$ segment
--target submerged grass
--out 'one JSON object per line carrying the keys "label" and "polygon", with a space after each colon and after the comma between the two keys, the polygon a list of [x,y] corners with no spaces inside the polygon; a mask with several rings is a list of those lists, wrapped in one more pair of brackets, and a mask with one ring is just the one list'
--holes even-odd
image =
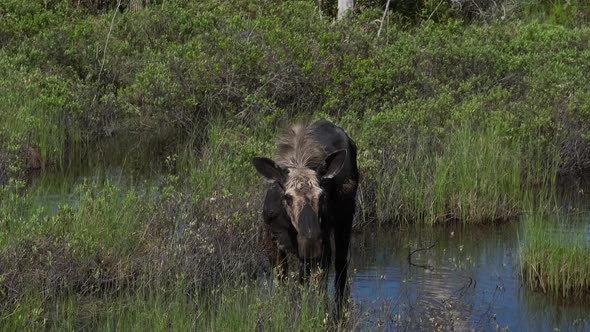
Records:
{"label": "submerged grass", "polygon": [[523,279],[532,289],[565,298],[588,298],[590,294],[590,249],[590,235],[585,227],[587,223],[581,223],[571,216],[563,215],[553,212],[546,213],[542,212],[534,212],[524,216],[524,236],[521,251],[521,267]]}

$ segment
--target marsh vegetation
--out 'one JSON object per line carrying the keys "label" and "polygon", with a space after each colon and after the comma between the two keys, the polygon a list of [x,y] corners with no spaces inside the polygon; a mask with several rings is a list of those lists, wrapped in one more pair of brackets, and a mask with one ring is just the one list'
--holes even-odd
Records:
{"label": "marsh vegetation", "polygon": [[[355,229],[362,233],[383,226],[387,233],[413,234],[411,238],[397,238],[382,252],[427,248],[430,244],[419,242],[420,234],[465,234],[440,241],[438,257],[457,262],[457,272],[469,264],[485,267],[488,250],[472,261],[454,246],[487,228],[491,234],[508,224],[512,272],[531,291],[526,298],[543,294],[554,303],[580,303],[581,313],[589,307],[590,277],[587,203],[573,205],[560,201],[559,178],[583,176],[590,168],[590,93],[586,75],[590,70],[590,29],[582,23],[590,17],[587,7],[575,1],[502,1],[502,8],[480,1],[396,1],[382,23],[382,2],[358,0],[354,16],[344,21],[332,20],[329,8],[320,16],[314,1],[147,1],[117,8],[117,1],[57,1],[0,2],[0,189],[0,328],[5,330],[72,329],[139,329],[143,328],[280,330],[287,326],[302,330],[392,327],[443,328],[451,316],[435,319],[447,302],[433,311],[411,310],[416,302],[392,301],[378,321],[353,286],[346,319],[332,326],[329,301],[313,287],[273,283],[270,266],[259,240],[260,210],[265,187],[250,163],[254,155],[272,155],[275,139],[286,124],[327,118],[345,129],[359,147],[360,184]],[[586,187],[568,184],[573,201],[584,200]],[[571,321],[551,325],[588,327],[575,316]],[[356,253],[372,243],[357,234]],[[428,266],[445,270],[448,266],[433,258]],[[418,276],[409,266],[397,276]],[[478,327],[477,321],[467,319],[465,327]],[[436,252],[425,250],[415,260]]]}

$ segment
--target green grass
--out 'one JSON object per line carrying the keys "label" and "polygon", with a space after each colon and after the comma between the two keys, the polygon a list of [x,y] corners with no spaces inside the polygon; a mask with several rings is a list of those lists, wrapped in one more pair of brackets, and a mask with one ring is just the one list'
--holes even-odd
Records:
{"label": "green grass", "polygon": [[524,230],[521,252],[521,268],[523,279],[530,288],[549,294],[565,298],[584,298],[590,295],[590,252],[589,235],[583,224],[575,221],[575,217],[553,213],[532,212],[523,218]]}
{"label": "green grass", "polygon": [[198,199],[222,198],[226,199],[230,196],[248,192],[253,187],[259,187],[255,184],[261,182],[252,165],[252,157],[265,154],[270,155],[273,139],[276,139],[278,130],[270,124],[278,115],[274,115],[266,119],[260,116],[256,117],[265,122],[254,127],[246,126],[231,118],[215,118],[208,125],[207,135],[204,139],[205,143],[200,144],[189,142],[177,154],[178,163],[176,169],[182,176],[189,178],[190,183],[199,189],[194,191]]}
{"label": "green grass", "polygon": [[9,149],[11,145],[18,145],[24,142],[37,148],[44,162],[57,163],[60,168],[66,165],[60,165],[74,153],[79,156],[82,142],[81,134],[76,125],[76,120],[72,110],[78,107],[72,81],[57,74],[44,73],[39,69],[25,66],[21,64],[27,61],[19,56],[13,56],[0,49],[0,69],[7,74],[3,80],[4,84],[0,84],[0,93],[4,96],[0,102],[2,106],[0,132],[6,136],[4,141],[0,145],[0,149]]}
{"label": "green grass", "polygon": [[3,219],[3,230],[0,234],[0,248],[14,244],[24,240],[42,236],[55,236],[66,242],[68,246],[74,248],[83,257],[87,257],[103,248],[125,254],[134,244],[133,240],[137,238],[136,233],[149,219],[151,207],[148,200],[142,203],[142,198],[136,190],[126,190],[107,180],[103,183],[89,180],[77,186],[72,194],[76,199],[75,203],[70,202],[62,203],[54,213],[45,211],[51,207],[46,207],[33,203],[37,199],[33,193],[20,194],[9,188],[2,188],[5,192],[5,199],[3,207],[3,214],[7,214]]}
{"label": "green grass", "polygon": [[29,330],[71,330],[88,329],[100,331],[124,330],[129,331],[149,330],[158,331],[188,331],[192,330],[217,331],[285,331],[312,331],[343,328],[349,323],[348,316],[336,325],[332,325],[329,302],[327,296],[317,289],[311,289],[292,284],[281,284],[275,281],[275,285],[250,283],[237,287],[229,285],[216,288],[194,295],[189,295],[189,289],[181,283],[173,286],[168,290],[141,290],[134,292],[125,292],[112,296],[98,297],[73,293],[67,293],[50,302],[45,299],[43,294],[31,292],[25,296],[13,310],[0,316],[0,331]]}
{"label": "green grass", "polygon": [[324,330],[330,325],[330,310],[329,299],[317,289],[313,290],[295,285],[280,286],[276,284],[272,289],[267,285],[251,285],[219,294],[212,293],[217,303],[215,312],[207,318],[202,320],[202,327],[206,330],[216,331],[221,330],[248,330],[281,331],[288,330],[301,331]]}
{"label": "green grass", "polygon": [[375,205],[369,208],[375,211],[377,222],[383,224],[394,222],[410,223],[423,222],[431,225],[453,221],[458,221],[471,224],[492,223],[512,219],[520,214],[526,201],[528,191],[535,190],[531,185],[537,181],[551,186],[552,177],[556,170],[556,166],[529,163],[531,154],[525,150],[524,146],[506,139],[499,130],[491,129],[475,129],[469,126],[461,126],[444,139],[407,137],[407,144],[398,147],[396,151],[381,153],[382,157],[375,164],[376,171],[365,178],[364,187],[374,191]]}
{"label": "green grass", "polygon": [[[222,289],[202,299],[220,306],[227,314],[216,316],[204,305],[196,305],[209,320],[198,323],[213,330],[243,321],[243,307],[253,306],[255,288],[246,288],[243,302],[234,303],[230,298],[243,296],[232,292],[230,285],[242,285],[253,276],[265,271],[265,258],[256,237],[260,223],[256,222],[259,211],[254,205],[238,204],[251,198],[237,194],[229,199],[201,199],[199,193],[188,184],[175,183],[175,176],[154,186],[126,187],[106,179],[87,180],[75,187],[75,202],[65,202],[54,213],[31,203],[33,195],[1,187],[2,201],[0,239],[0,316],[9,318],[8,329],[37,329],[37,325],[60,324],[62,320],[73,326],[93,322],[81,308],[100,307],[99,328],[111,329],[113,325],[134,329],[145,325],[166,326],[166,321],[185,316],[184,311],[194,311],[184,296],[190,293]],[[317,315],[317,306],[307,306],[298,312],[305,324],[319,324],[309,315]],[[263,301],[264,308],[278,308],[279,304],[269,295],[270,304]],[[173,325],[187,326],[192,322],[180,320]],[[175,317],[168,317],[167,311],[182,311]],[[284,304],[281,310],[296,304]],[[215,302],[218,296],[224,301]]]}

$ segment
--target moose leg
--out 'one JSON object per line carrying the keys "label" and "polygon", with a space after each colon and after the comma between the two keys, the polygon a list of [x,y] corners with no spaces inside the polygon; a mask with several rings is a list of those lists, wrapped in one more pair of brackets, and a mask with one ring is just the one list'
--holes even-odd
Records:
{"label": "moose leg", "polygon": [[332,257],[332,242],[331,244],[332,230],[333,228],[331,223],[328,219],[328,221],[324,223],[323,222],[321,231],[322,235],[322,252],[320,264],[322,271],[325,271],[326,276],[331,263]]}
{"label": "moose leg", "polygon": [[287,275],[288,268],[287,255],[285,251],[279,248],[277,241],[273,237],[268,227],[263,227],[261,236],[266,252],[268,258],[271,265],[272,269],[276,271],[278,279],[282,280],[286,279]]}
{"label": "moose leg", "polygon": [[286,280],[287,276],[288,266],[287,256],[285,251],[279,249],[276,256],[275,257],[275,261],[273,265],[276,268],[277,272],[277,276],[279,280]]}
{"label": "moose leg", "polygon": [[302,284],[307,281],[308,281],[311,275],[312,269],[312,262],[308,260],[301,260],[299,276],[299,282]]}
{"label": "moose leg", "polygon": [[337,225],[334,230],[335,244],[335,282],[336,296],[337,312],[340,312],[347,290],[347,283],[348,255],[351,233],[353,213],[341,219],[342,223]]}

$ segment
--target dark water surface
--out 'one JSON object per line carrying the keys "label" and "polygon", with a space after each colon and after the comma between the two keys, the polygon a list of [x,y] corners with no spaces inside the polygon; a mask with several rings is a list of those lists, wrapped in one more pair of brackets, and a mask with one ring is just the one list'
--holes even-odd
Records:
{"label": "dark water surface", "polygon": [[590,331],[590,303],[565,303],[561,300],[529,290],[521,281],[519,263],[519,238],[522,234],[521,222],[514,222],[499,226],[417,228],[396,230],[375,230],[357,234],[353,240],[355,244],[351,253],[351,298],[363,318],[359,330],[393,330],[494,331],[498,330],[517,331]]}

